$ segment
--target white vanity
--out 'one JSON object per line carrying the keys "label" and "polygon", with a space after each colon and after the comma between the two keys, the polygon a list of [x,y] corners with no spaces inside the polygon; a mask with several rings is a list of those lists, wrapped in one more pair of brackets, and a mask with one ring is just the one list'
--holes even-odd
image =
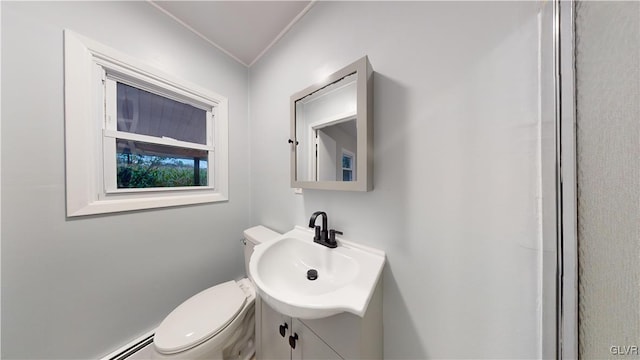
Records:
{"label": "white vanity", "polygon": [[[343,313],[326,318],[309,320],[294,318],[281,314],[274,310],[264,301],[260,300],[256,305],[256,349],[257,359],[324,359],[328,360],[339,359],[383,359],[382,301],[381,282],[379,282],[364,317],[359,317],[349,313]],[[295,349],[291,346],[289,338],[297,334]],[[282,336],[280,330],[281,326],[284,330]]]}
{"label": "white vanity", "polygon": [[275,239],[256,246],[250,262],[249,270],[260,296],[256,304],[256,350],[258,359],[381,359],[383,355],[382,304],[382,271],[385,260],[385,252],[337,238],[338,247],[331,249],[313,242],[314,232],[305,228],[297,227]]}

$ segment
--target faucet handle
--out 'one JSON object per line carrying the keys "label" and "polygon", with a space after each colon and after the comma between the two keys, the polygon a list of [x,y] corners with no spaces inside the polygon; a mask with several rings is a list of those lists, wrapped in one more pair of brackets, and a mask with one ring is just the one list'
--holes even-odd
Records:
{"label": "faucet handle", "polygon": [[340,231],[334,229],[330,229],[332,230],[329,230],[329,243],[335,244],[336,243],[335,236],[336,234],[343,235],[343,233],[344,232]]}
{"label": "faucet handle", "polygon": [[321,230],[320,226],[314,226],[315,233],[314,240],[314,241],[318,242],[317,241],[321,240]]}

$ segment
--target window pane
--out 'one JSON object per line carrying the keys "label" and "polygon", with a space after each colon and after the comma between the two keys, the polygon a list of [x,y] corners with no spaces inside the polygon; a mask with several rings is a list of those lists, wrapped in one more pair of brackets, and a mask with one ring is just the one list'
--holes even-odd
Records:
{"label": "window pane", "polygon": [[139,134],[160,137],[164,136],[178,140],[202,144],[206,144],[206,111],[195,107],[118,82],[117,87],[117,130]]}
{"label": "window pane", "polygon": [[352,181],[352,171],[350,170],[343,170],[343,181]]}
{"label": "window pane", "polygon": [[344,155],[343,154],[342,161],[342,167],[348,169],[352,168],[351,167],[351,160],[352,160],[350,156]]}
{"label": "window pane", "polygon": [[117,173],[117,188],[143,188],[197,186],[204,186],[208,185],[207,173],[208,165],[207,161],[208,151],[159,145],[127,140],[116,139]]}

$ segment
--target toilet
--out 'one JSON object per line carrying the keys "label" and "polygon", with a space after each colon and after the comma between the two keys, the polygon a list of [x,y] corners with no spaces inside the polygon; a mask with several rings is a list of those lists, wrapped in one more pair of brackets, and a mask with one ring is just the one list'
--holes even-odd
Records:
{"label": "toilet", "polygon": [[[221,283],[202,291],[183,302],[166,317],[155,331],[152,353],[154,359],[238,359],[249,360],[255,352],[255,302],[256,294],[254,286],[249,278]],[[262,226],[255,226],[244,231],[244,242],[245,268],[248,276],[249,261],[255,245],[278,237],[280,234]]]}

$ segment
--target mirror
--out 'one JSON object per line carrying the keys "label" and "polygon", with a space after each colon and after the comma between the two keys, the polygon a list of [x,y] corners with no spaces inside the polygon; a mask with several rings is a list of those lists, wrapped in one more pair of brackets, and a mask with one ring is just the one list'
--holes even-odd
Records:
{"label": "mirror", "polygon": [[368,191],[372,188],[372,71],[366,56],[329,76],[326,81],[309,87],[291,96],[291,137],[289,141],[292,147],[291,162],[292,187],[315,189]]}

